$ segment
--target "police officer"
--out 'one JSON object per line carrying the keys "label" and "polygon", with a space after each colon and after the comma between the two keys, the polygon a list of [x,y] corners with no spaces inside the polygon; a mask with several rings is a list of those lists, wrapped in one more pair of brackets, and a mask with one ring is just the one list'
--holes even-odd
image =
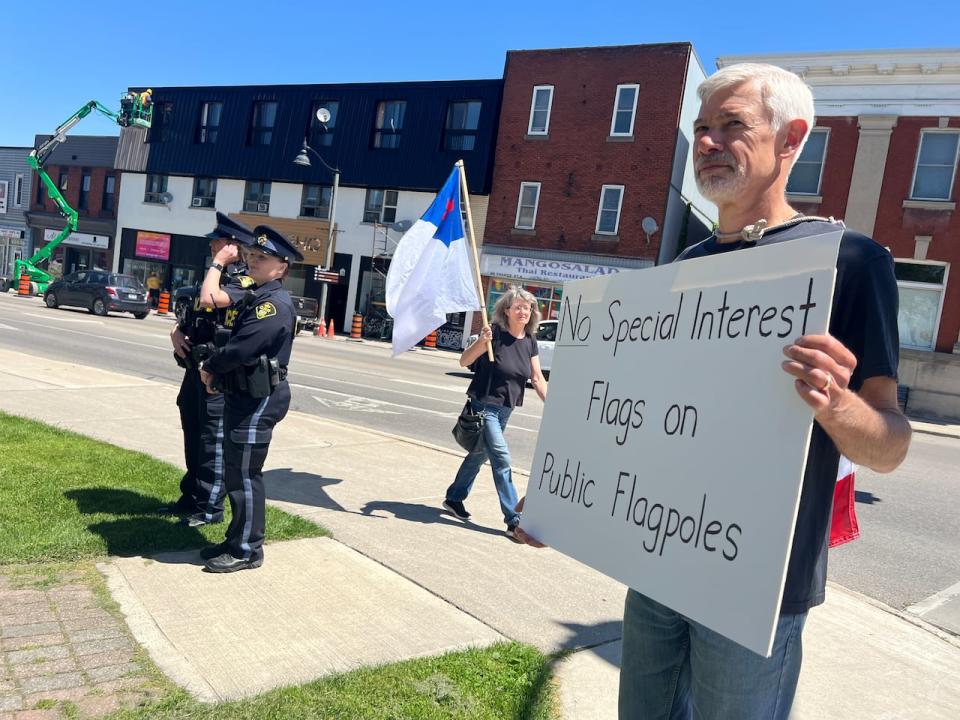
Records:
{"label": "police officer", "polygon": [[[257,284],[251,293],[235,307],[236,319],[229,342],[202,365],[201,376],[209,392],[221,387],[225,393],[224,453],[225,479],[232,515],[224,543],[201,550],[208,572],[231,572],[259,567],[263,561],[262,547],[265,529],[265,497],[262,472],[274,426],[286,415],[290,401],[290,391],[286,375],[295,330],[296,312],[289,294],[281,285],[291,261],[302,261],[303,256],[282,234],[266,226],[254,228],[254,241],[245,251],[249,275]],[[213,281],[214,264],[205,280],[205,286]]]}
{"label": "police officer", "polygon": [[171,505],[160,509],[160,513],[183,515],[181,522],[191,527],[222,522],[224,511],[222,450],[224,398],[222,394],[208,394],[200,378],[199,366],[217,345],[225,345],[230,335],[229,323],[231,319],[228,306],[242,298],[246,287],[253,287],[253,280],[245,275],[246,268],[239,260],[237,243],[250,244],[253,236],[248,228],[218,212],[213,232],[209,233],[211,256],[215,257],[224,247],[232,247],[234,262],[219,273],[221,298],[217,308],[210,302],[203,303],[200,291],[191,306],[170,333],[176,361],[185,370],[177,400],[183,429],[186,472],[180,482],[180,498]]}

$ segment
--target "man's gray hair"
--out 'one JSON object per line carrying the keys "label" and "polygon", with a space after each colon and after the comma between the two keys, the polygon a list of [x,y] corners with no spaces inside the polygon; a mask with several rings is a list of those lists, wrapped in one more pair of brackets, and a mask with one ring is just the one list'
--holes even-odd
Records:
{"label": "man's gray hair", "polygon": [[698,86],[697,92],[702,103],[706,102],[715,92],[751,81],[757,82],[760,89],[762,101],[769,114],[772,128],[776,133],[790,122],[797,119],[803,119],[807,124],[808,130],[795,157],[798,157],[814,125],[814,104],[812,92],[805,82],[797,75],[775,65],[752,63],[741,63],[722,68]]}

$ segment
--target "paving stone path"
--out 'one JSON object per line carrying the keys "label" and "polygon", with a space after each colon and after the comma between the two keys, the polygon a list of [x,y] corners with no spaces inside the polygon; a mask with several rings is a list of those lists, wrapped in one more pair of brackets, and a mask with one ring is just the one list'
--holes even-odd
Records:
{"label": "paving stone path", "polygon": [[126,707],[134,707],[157,693],[156,686],[146,668],[135,661],[137,647],[129,634],[124,622],[103,608],[89,583],[78,573],[64,575],[55,586],[23,582],[22,573],[16,578],[0,569],[0,720],[50,720],[64,718],[96,718]]}

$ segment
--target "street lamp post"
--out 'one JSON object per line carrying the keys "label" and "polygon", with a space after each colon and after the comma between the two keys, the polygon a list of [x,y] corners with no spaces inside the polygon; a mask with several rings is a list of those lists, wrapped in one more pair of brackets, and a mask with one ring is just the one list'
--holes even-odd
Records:
{"label": "street lamp post", "polygon": [[[300,152],[292,163],[310,168],[311,162],[307,151],[313,153],[323,166],[333,174],[333,183],[328,221],[328,244],[326,249],[325,270],[330,271],[333,260],[334,232],[334,225],[336,213],[336,205],[339,185],[340,171],[327,164],[319,154],[309,145],[305,138]],[[322,320],[326,320],[326,311],[329,283],[325,281],[322,285],[319,314]]]}

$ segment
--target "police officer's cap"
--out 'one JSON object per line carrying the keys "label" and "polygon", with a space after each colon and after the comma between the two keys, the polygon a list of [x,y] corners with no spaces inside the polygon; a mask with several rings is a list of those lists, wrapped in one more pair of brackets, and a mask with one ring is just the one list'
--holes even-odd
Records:
{"label": "police officer's cap", "polygon": [[296,261],[300,263],[303,259],[302,253],[286,238],[279,232],[266,225],[260,225],[254,228],[252,247],[261,251],[266,254],[272,255],[286,262]]}
{"label": "police officer's cap", "polygon": [[216,224],[212,232],[207,234],[206,237],[212,240],[219,239],[224,239],[238,242],[243,245],[249,245],[253,244],[253,233],[249,228],[226,215],[218,211],[216,214]]}

